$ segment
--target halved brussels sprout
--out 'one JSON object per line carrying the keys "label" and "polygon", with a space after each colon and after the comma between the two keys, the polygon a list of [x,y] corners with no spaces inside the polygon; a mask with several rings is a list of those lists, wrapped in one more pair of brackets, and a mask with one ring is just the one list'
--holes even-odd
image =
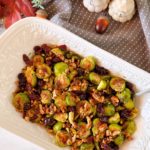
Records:
{"label": "halved brussels sprout", "polygon": [[70,80],[74,80],[72,79],[78,74],[77,70],[72,70],[70,74],[68,75]]}
{"label": "halved brussels sprout", "polygon": [[62,62],[59,62],[55,64],[54,67],[54,72],[56,76],[58,76],[64,73],[65,73],[68,68],[68,65],[66,63]]}
{"label": "halved brussels sprout", "polygon": [[124,102],[124,107],[130,110],[132,110],[135,106],[133,100],[130,99]]}
{"label": "halved brussels sprout", "polygon": [[131,112],[131,114],[129,118],[130,119],[132,120],[137,117],[138,113],[139,112],[137,108],[134,108]]}
{"label": "halved brussels sprout", "polygon": [[119,135],[114,139],[114,143],[119,146],[123,144],[124,140],[124,136],[121,134]]}
{"label": "halved brussels sprout", "polygon": [[81,100],[83,101],[79,101],[76,106],[77,113],[79,114],[81,118],[85,118],[84,117],[89,115],[93,113],[93,108],[91,104],[87,101],[85,100]]}
{"label": "halved brussels sprout", "polygon": [[66,110],[66,105],[67,107],[66,102],[63,95],[59,95],[61,96],[57,96],[54,100],[55,105],[60,109],[62,110]]}
{"label": "halved brussels sprout", "polygon": [[127,100],[131,98],[131,91],[127,88],[125,88],[122,92],[118,92],[116,95],[122,102]]}
{"label": "halved brussels sprout", "polygon": [[66,121],[68,117],[67,113],[56,113],[54,116],[53,115],[54,119],[60,122],[66,122]]}
{"label": "halved brussels sprout", "polygon": [[90,134],[90,129],[88,128],[87,127],[86,123],[82,122],[79,122],[77,126],[77,136],[78,134],[79,138],[84,139],[82,138],[87,138],[91,133]]}
{"label": "halved brussels sprout", "polygon": [[92,130],[94,137],[97,133],[98,135],[99,129],[99,125],[100,127],[101,122],[99,118],[95,118],[93,121],[93,125]]}
{"label": "halved brussels sprout", "polygon": [[52,95],[49,90],[42,90],[41,93],[41,102],[44,104],[50,104],[52,97]]}
{"label": "halved brussels sprout", "polygon": [[136,130],[136,125],[134,121],[135,120],[129,120],[131,121],[127,121],[124,126],[126,127],[125,132],[127,135],[128,136],[132,136],[133,134]]}
{"label": "halved brussels sprout", "polygon": [[89,75],[89,80],[93,83],[97,85],[100,83],[101,79],[101,77],[99,76],[100,75],[94,72],[91,72]]}
{"label": "halved brussels sprout", "polygon": [[64,73],[60,75],[55,78],[55,86],[60,89],[64,89],[68,87],[70,85],[70,81],[68,77],[67,77],[65,73]]}
{"label": "halved brussels sprout", "polygon": [[97,90],[103,90],[107,88],[107,81],[105,80],[101,80],[97,88]]}
{"label": "halved brussels sprout", "polygon": [[115,113],[115,108],[112,104],[108,104],[104,106],[104,114],[107,116],[113,116]]}
{"label": "halved brussels sprout", "polygon": [[125,80],[121,78],[117,77],[113,77],[110,81],[110,87],[117,92],[121,92],[125,89],[126,83],[125,85]]}
{"label": "halved brussels sprout", "polygon": [[90,56],[83,58],[80,63],[80,67],[86,70],[91,71],[95,68],[95,65],[96,61],[94,57]]}
{"label": "halved brussels sprout", "polygon": [[35,55],[33,58],[33,64],[36,66],[40,65],[44,63],[44,58],[40,55]]}
{"label": "halved brussels sprout", "polygon": [[24,107],[25,104],[30,103],[30,100],[27,94],[23,93],[17,93],[14,97],[12,102],[16,109],[20,111],[23,111]]}
{"label": "halved brussels sprout", "polygon": [[68,141],[70,138],[70,134],[69,136],[68,132],[64,131],[59,131],[56,133],[56,137],[55,135],[56,142],[59,146],[64,147],[70,145]]}
{"label": "halved brussels sprout", "polygon": [[119,123],[120,119],[120,116],[118,112],[117,112],[113,115],[115,116],[110,117],[108,121],[110,124],[115,123]]}
{"label": "halved brussels sprout", "polygon": [[39,79],[44,79],[50,77],[51,73],[52,72],[50,67],[49,66],[45,64],[42,64],[37,66],[36,75]]}
{"label": "halved brussels sprout", "polygon": [[60,56],[65,54],[64,53],[61,49],[57,48],[54,48],[50,51],[53,52],[56,56]]}
{"label": "halved brussels sprout", "polygon": [[33,87],[36,86],[37,82],[37,78],[35,72],[32,67],[27,67],[27,69],[25,71],[25,76],[27,80],[27,82],[33,86]]}
{"label": "halved brussels sprout", "polygon": [[53,131],[56,133],[62,129],[63,127],[63,123],[61,122],[57,122],[53,127]]}
{"label": "halved brussels sprout", "polygon": [[69,106],[76,106],[76,98],[74,97],[69,93],[68,93],[65,100],[66,100],[66,104]]}
{"label": "halved brussels sprout", "polygon": [[121,131],[122,127],[120,125],[116,124],[110,124],[109,126],[109,130],[112,131]]}
{"label": "halved brussels sprout", "polygon": [[81,143],[80,150],[94,150],[94,146],[95,147],[93,143],[83,143],[82,145]]}
{"label": "halved brussels sprout", "polygon": [[101,150],[100,145],[99,147],[99,142],[95,142],[95,146],[96,150]]}

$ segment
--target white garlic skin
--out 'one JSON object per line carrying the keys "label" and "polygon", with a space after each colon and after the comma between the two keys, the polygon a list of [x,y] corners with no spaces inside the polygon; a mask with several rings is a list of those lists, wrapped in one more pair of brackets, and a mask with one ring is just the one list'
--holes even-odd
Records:
{"label": "white garlic skin", "polygon": [[115,20],[123,23],[127,21],[131,20],[135,13],[135,4],[134,0],[112,0],[109,5],[109,15],[112,16],[113,19]]}
{"label": "white garlic skin", "polygon": [[111,0],[83,0],[83,5],[91,12],[100,12],[106,9],[107,8],[110,1]]}

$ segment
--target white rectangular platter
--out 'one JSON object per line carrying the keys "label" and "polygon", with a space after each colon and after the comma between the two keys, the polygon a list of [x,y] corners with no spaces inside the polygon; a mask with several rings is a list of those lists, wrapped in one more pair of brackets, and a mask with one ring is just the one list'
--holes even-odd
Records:
{"label": "white rectangular platter", "polygon": [[[54,144],[54,140],[44,129],[37,125],[32,123],[27,122],[23,120],[19,113],[17,113],[11,103],[12,93],[15,89],[15,83],[17,76],[24,64],[22,60],[22,54],[29,54],[32,50],[35,45],[39,45],[44,43],[61,44],[65,44],[77,53],[83,56],[93,55],[97,59],[100,64],[108,69],[115,74],[122,76],[136,85],[137,89],[140,90],[144,89],[150,85],[150,74],[132,65],[109,53],[97,47],[81,38],[66,30],[46,20],[31,17],[22,20],[18,22],[7,30],[0,38],[0,127],[1,127],[38,145],[48,150],[55,150],[68,149],[66,148],[60,148]],[[137,126],[137,130],[132,141],[125,143],[121,148],[121,150],[150,150],[150,94],[146,94],[141,97],[137,98],[136,104],[140,111],[138,118],[136,120]]]}

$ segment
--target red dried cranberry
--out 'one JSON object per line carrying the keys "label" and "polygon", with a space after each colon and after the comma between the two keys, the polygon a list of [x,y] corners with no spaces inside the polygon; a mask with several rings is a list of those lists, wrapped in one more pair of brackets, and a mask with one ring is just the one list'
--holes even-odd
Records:
{"label": "red dried cranberry", "polygon": [[100,120],[103,122],[107,123],[109,118],[107,116],[103,116],[99,118],[101,119]]}
{"label": "red dried cranberry", "polygon": [[76,109],[75,106],[68,106],[67,108],[68,112],[75,112]]}
{"label": "red dried cranberry", "polygon": [[126,109],[122,110],[120,112],[120,117],[123,119],[128,119],[130,117],[131,113],[131,111]]}
{"label": "red dried cranberry", "polygon": [[37,55],[41,54],[42,50],[40,46],[36,46],[33,48],[36,55]]}
{"label": "red dried cranberry", "polygon": [[52,60],[46,60],[46,64],[49,66],[53,65],[52,64]]}
{"label": "red dried cranberry", "polygon": [[34,64],[32,62],[26,54],[23,54],[23,59],[26,65],[32,66],[30,65]]}
{"label": "red dried cranberry", "polygon": [[52,62],[54,63],[61,62],[61,59],[60,58],[55,56],[55,57],[52,58]]}
{"label": "red dried cranberry", "polygon": [[49,53],[51,49],[47,44],[43,44],[41,47],[43,51],[44,51],[46,55],[49,55]]}
{"label": "red dried cranberry", "polygon": [[103,67],[96,65],[95,68],[95,72],[101,75],[108,75],[109,73],[109,71]]}
{"label": "red dried cranberry", "polygon": [[36,92],[35,91],[33,92],[30,94],[29,93],[29,98],[32,100],[40,100],[40,95]]}
{"label": "red dried cranberry", "polygon": [[56,122],[56,120],[52,118],[47,118],[47,116],[44,120],[44,125],[50,127],[52,127]]}
{"label": "red dried cranberry", "polygon": [[84,76],[85,72],[83,69],[79,68],[77,68],[78,76]]}
{"label": "red dried cranberry", "polygon": [[65,45],[61,45],[57,47],[60,48],[62,50],[66,51],[67,50],[67,46]]}
{"label": "red dried cranberry", "polygon": [[104,113],[103,104],[99,103],[97,106],[97,115],[100,117],[104,115]]}

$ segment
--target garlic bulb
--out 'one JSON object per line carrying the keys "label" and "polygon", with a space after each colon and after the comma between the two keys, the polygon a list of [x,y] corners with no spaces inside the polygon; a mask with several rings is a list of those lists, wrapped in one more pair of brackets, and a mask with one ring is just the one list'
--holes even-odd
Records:
{"label": "garlic bulb", "polygon": [[101,12],[101,11],[106,9],[107,8],[110,1],[111,0],[83,0],[83,5],[91,12]]}
{"label": "garlic bulb", "polygon": [[132,19],[132,18],[135,13],[135,4],[134,0],[113,0],[110,2],[109,9],[109,15],[112,16],[113,19],[120,22],[125,22]]}

